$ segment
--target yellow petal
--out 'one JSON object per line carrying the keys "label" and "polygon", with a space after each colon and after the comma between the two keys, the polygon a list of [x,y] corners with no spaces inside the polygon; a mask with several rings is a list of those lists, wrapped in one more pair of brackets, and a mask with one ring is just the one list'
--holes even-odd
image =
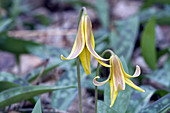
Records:
{"label": "yellow petal", "polygon": [[113,99],[112,97],[111,102],[110,108],[111,107],[113,106],[118,94],[118,91],[113,91],[112,95]]}
{"label": "yellow petal", "polygon": [[119,62],[121,66],[121,68],[125,77],[131,78],[138,77],[141,73],[140,67],[137,65],[136,64],[136,69],[134,74],[132,76],[126,73],[124,70],[120,60],[119,61]]}
{"label": "yellow petal", "polygon": [[126,83],[130,86],[137,90],[141,91],[142,92],[146,92],[144,90],[137,86],[129,79],[125,77],[125,83]]}
{"label": "yellow petal", "polygon": [[72,48],[72,50],[69,56],[66,58],[62,55],[61,54],[61,59],[66,60],[68,60],[76,58],[82,51],[85,45],[84,34],[84,27],[83,29],[84,25],[83,26],[84,22],[84,18],[86,17],[82,16],[79,26],[78,31],[74,44]]}
{"label": "yellow petal", "polygon": [[119,62],[119,58],[115,55],[112,55],[110,59],[110,64],[112,67],[110,69],[110,73],[112,76],[114,86],[114,90],[116,91],[123,90],[125,89],[125,85],[124,76]]}
{"label": "yellow petal", "polygon": [[105,67],[111,67],[111,65],[109,65],[99,60],[97,60],[99,63]]}
{"label": "yellow petal", "polygon": [[91,74],[91,70],[90,65],[91,55],[87,48],[85,46],[84,48],[80,55],[79,56],[83,67],[85,71],[86,75]]}
{"label": "yellow petal", "polygon": [[108,79],[102,82],[97,82],[99,81],[95,80],[101,77],[97,76],[93,79],[93,84],[97,86],[100,86],[104,84],[108,81],[110,77],[108,77]]}
{"label": "yellow petal", "polygon": [[94,47],[94,40],[93,42],[94,38],[92,32],[92,28],[90,19],[87,15],[85,18],[85,33],[86,45],[91,54],[97,59],[103,61],[107,61],[110,59],[105,59],[101,57],[95,52]]}

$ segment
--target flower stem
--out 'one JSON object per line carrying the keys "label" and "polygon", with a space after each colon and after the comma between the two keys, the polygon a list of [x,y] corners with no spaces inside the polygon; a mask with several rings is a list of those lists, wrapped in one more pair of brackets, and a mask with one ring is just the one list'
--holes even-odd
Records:
{"label": "flower stem", "polygon": [[77,75],[78,83],[79,97],[79,113],[82,113],[82,104],[81,91],[81,86],[80,73],[80,66],[79,57],[77,57]]}
{"label": "flower stem", "polygon": [[[95,86],[95,113],[97,113],[97,107],[98,93],[98,88],[99,87]],[[105,50],[102,54],[101,57],[103,57],[108,51],[111,55],[114,54],[111,50],[107,49],[109,50]],[[99,73],[100,63],[98,63],[96,72],[96,76],[98,76]]]}

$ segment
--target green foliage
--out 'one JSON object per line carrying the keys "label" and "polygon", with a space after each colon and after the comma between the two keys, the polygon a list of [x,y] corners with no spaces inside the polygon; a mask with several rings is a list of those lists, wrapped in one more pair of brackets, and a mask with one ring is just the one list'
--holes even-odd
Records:
{"label": "green foliage", "polygon": [[96,10],[101,23],[104,28],[108,28],[109,26],[109,6],[106,0],[96,0],[96,5],[95,3],[96,7]]}
{"label": "green foliage", "polygon": [[10,52],[16,55],[24,54],[28,53],[27,54],[30,52],[28,51],[30,46],[31,47],[33,48],[33,46],[35,50],[37,46],[37,48],[40,47],[40,44],[30,41],[23,40],[10,37],[9,37],[6,35],[2,35],[4,34],[0,35],[0,48],[1,50]]}
{"label": "green foliage", "polygon": [[6,30],[9,25],[11,24],[12,20],[10,19],[6,19],[8,20],[0,21],[0,33]]}
{"label": "green foliage", "polygon": [[39,98],[38,101],[36,103],[36,105],[35,105],[33,110],[32,113],[42,113],[42,111],[41,102]]}
{"label": "green foliage", "polygon": [[155,102],[145,108],[142,108],[144,109],[139,112],[140,113],[166,113],[170,108],[170,93],[168,94]]}
{"label": "green foliage", "polygon": [[142,5],[142,9],[144,9],[156,4],[166,4],[164,5],[169,4],[170,6],[170,1],[168,0],[144,0],[144,4]]}
{"label": "green foliage", "polygon": [[146,9],[134,15],[137,16],[138,16],[140,20],[140,24],[141,22],[142,24],[146,22],[154,15],[155,15],[156,21],[157,24],[164,25],[170,25],[170,12],[169,14],[170,9],[168,8],[161,9],[155,8],[150,8]]}
{"label": "green foliage", "polygon": [[142,109],[147,106],[149,102],[152,95],[154,94],[155,90],[153,87],[149,86],[140,86],[141,88],[145,90],[145,92],[143,93],[136,90],[133,91],[131,97],[129,105],[127,110],[126,113],[139,113],[141,110]]}
{"label": "green foliage", "polygon": [[11,74],[7,72],[0,72],[0,80],[1,82],[6,81],[11,82],[17,84],[21,86],[28,86],[29,84],[27,81],[15,75]]}
{"label": "green foliage", "polygon": [[16,87],[17,87],[21,86],[17,84],[12,82],[6,81],[0,81],[0,87],[1,85],[0,89],[0,93],[1,92],[8,89]]}
{"label": "green foliage", "polygon": [[166,61],[162,69],[159,69],[154,71],[150,74],[147,74],[145,77],[149,78],[151,80],[164,86],[168,88],[170,83],[169,84],[170,79],[169,74],[170,76],[170,56]]}
{"label": "green foliage", "polygon": [[[67,89],[69,90],[64,90],[54,91],[52,94],[52,103],[51,103],[53,107],[57,108],[57,109],[66,111],[69,106],[78,93],[78,90],[76,89]],[[56,86],[67,85],[76,85],[77,87],[77,75],[76,66],[72,67],[71,67],[67,64],[63,65],[65,67],[67,66],[68,69],[66,71],[60,78],[57,83]],[[82,67],[81,69],[80,71],[81,75],[82,78],[81,79],[82,83],[83,82],[85,75],[83,74],[82,76],[83,71]]]}
{"label": "green foliage", "polygon": [[156,52],[155,37],[155,17],[153,16],[150,20],[145,27],[145,28],[142,34],[141,41],[141,51],[144,58],[146,62],[150,68],[155,70],[157,67],[157,59]]}
{"label": "green foliage", "polygon": [[128,63],[130,59],[133,51],[136,40],[137,35],[138,31],[139,23],[138,17],[134,16],[136,17],[134,17],[120,21],[115,21],[114,23],[116,27],[116,32],[118,33],[111,32],[109,39],[110,37],[110,45],[114,50],[115,53],[119,56],[123,56]]}
{"label": "green foliage", "polygon": [[12,104],[18,102],[22,102],[20,101],[26,100],[38,95],[49,92],[56,90],[63,89],[71,88],[75,88],[75,86],[61,86],[60,84],[60,87],[54,86],[31,86],[17,87],[6,90],[0,93],[0,106],[1,108]]}
{"label": "green foliage", "polygon": [[102,101],[100,100],[98,100],[97,107],[98,105],[97,113],[119,113],[113,109],[108,106],[110,105],[108,105]]}

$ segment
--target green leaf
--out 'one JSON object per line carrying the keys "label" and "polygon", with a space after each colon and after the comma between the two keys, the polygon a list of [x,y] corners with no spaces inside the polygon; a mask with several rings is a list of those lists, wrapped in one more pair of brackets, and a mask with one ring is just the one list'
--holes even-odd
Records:
{"label": "green leaf", "polygon": [[169,4],[170,6],[170,1],[168,0],[146,0],[142,3],[145,3],[142,5],[142,9],[144,9],[156,4],[166,4],[164,5]]}
{"label": "green leaf", "polygon": [[119,21],[115,21],[114,23],[116,28],[116,32],[118,33],[112,32],[111,33],[109,39],[110,37],[110,45],[114,50],[115,53],[119,56],[123,56],[128,63],[130,59],[133,51],[137,36],[139,25],[139,20],[137,16],[133,16],[135,17],[131,17],[131,18]]}
{"label": "green leaf", "polygon": [[0,81],[0,87],[1,85],[0,89],[0,93],[1,92],[8,89],[16,87],[17,87],[21,86],[17,84],[12,82],[6,81]]}
{"label": "green leaf", "polygon": [[[74,99],[77,95],[78,94],[78,90],[76,89],[70,89],[66,90],[54,91],[52,94],[52,103],[51,101],[52,106],[60,110],[66,111]],[[69,64],[66,64],[62,66],[65,68],[69,68],[66,71],[60,78],[57,82],[56,86],[67,85],[76,85],[77,87],[77,70],[76,66],[72,67],[74,66],[69,66]],[[81,67],[80,69],[81,77],[81,81],[83,85],[83,79],[84,81],[85,74],[81,74],[83,73],[83,69]]]}
{"label": "green leaf", "polygon": [[21,86],[26,86],[30,85],[27,81],[17,76],[7,72],[0,72],[0,81],[5,81],[12,82]]}
{"label": "green leaf", "polygon": [[155,90],[153,87],[149,86],[139,86],[146,91],[143,93],[144,92],[140,92],[136,90],[133,91],[131,96],[130,103],[126,112],[127,113],[139,113],[141,109],[147,106],[149,102],[152,95],[154,94]]}
{"label": "green leaf", "polygon": [[144,108],[143,107],[143,111],[142,109],[139,113],[166,113],[170,108],[170,93],[165,96],[161,98],[155,102],[148,106]]}
{"label": "green leaf", "polygon": [[157,52],[157,57],[158,59],[162,56],[167,53],[170,53],[169,49],[170,51],[170,47],[168,47],[164,49]]}
{"label": "green leaf", "polygon": [[35,105],[33,110],[32,113],[42,113],[42,111],[41,102],[39,98],[38,101],[36,103],[36,105]]}
{"label": "green leaf", "polygon": [[170,82],[170,76],[169,78],[170,72],[170,56],[166,61],[162,69],[159,69],[154,71],[150,74],[145,75],[145,77],[149,78],[150,80],[160,84],[168,88],[169,86],[170,88],[169,84],[170,86],[169,80]]}
{"label": "green leaf", "polygon": [[105,104],[103,101],[99,100],[98,99],[97,106],[98,106],[97,113],[120,113],[118,112],[113,109],[108,106],[110,105]]}
{"label": "green leaf", "polygon": [[148,21],[154,14],[156,18],[156,23],[162,25],[170,25],[170,12],[169,14],[170,9],[167,8],[163,9],[154,8],[150,8],[145,10],[138,12],[140,13],[135,14],[135,16],[138,16],[140,20],[140,23],[144,23]]}
{"label": "green leaf", "polygon": [[5,20],[0,22],[0,33],[6,30],[7,26],[9,26],[12,21],[11,19],[7,19]]}
{"label": "green leaf", "polygon": [[10,37],[6,36],[8,35],[1,34],[0,37],[0,48],[1,50],[10,52],[16,55],[25,54],[29,53],[29,47],[33,47],[32,48],[34,47],[34,49],[39,48],[41,44],[40,44],[30,41],[23,40]]}
{"label": "green leaf", "polygon": [[12,104],[17,102],[21,102],[21,101],[29,99],[35,96],[41,95],[41,94],[49,92],[56,90],[63,89],[71,88],[75,88],[75,86],[59,86],[61,87],[53,86],[26,86],[22,87],[18,87],[9,89],[4,91],[0,93],[0,106],[1,108]]}
{"label": "green leaf", "polygon": [[97,13],[101,23],[102,23],[102,25],[104,28],[108,28],[109,26],[109,6],[106,0],[96,0],[96,5],[95,3]]}
{"label": "green leaf", "polygon": [[153,16],[146,25],[141,37],[141,51],[144,58],[146,62],[151,69],[157,69],[157,61],[156,52],[155,37],[155,17]]}

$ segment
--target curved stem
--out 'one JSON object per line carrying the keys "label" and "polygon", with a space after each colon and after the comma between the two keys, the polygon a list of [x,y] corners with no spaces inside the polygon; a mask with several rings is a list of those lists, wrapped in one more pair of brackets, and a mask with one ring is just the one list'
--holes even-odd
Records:
{"label": "curved stem", "polygon": [[[95,86],[95,113],[97,113],[97,107],[98,93],[98,88],[99,87]],[[111,57],[114,53],[113,54],[112,50],[108,50],[110,49],[106,50],[102,53],[101,57],[103,57],[108,51],[111,55]],[[100,63],[98,63],[96,72],[96,76],[98,76],[99,73]]]}

